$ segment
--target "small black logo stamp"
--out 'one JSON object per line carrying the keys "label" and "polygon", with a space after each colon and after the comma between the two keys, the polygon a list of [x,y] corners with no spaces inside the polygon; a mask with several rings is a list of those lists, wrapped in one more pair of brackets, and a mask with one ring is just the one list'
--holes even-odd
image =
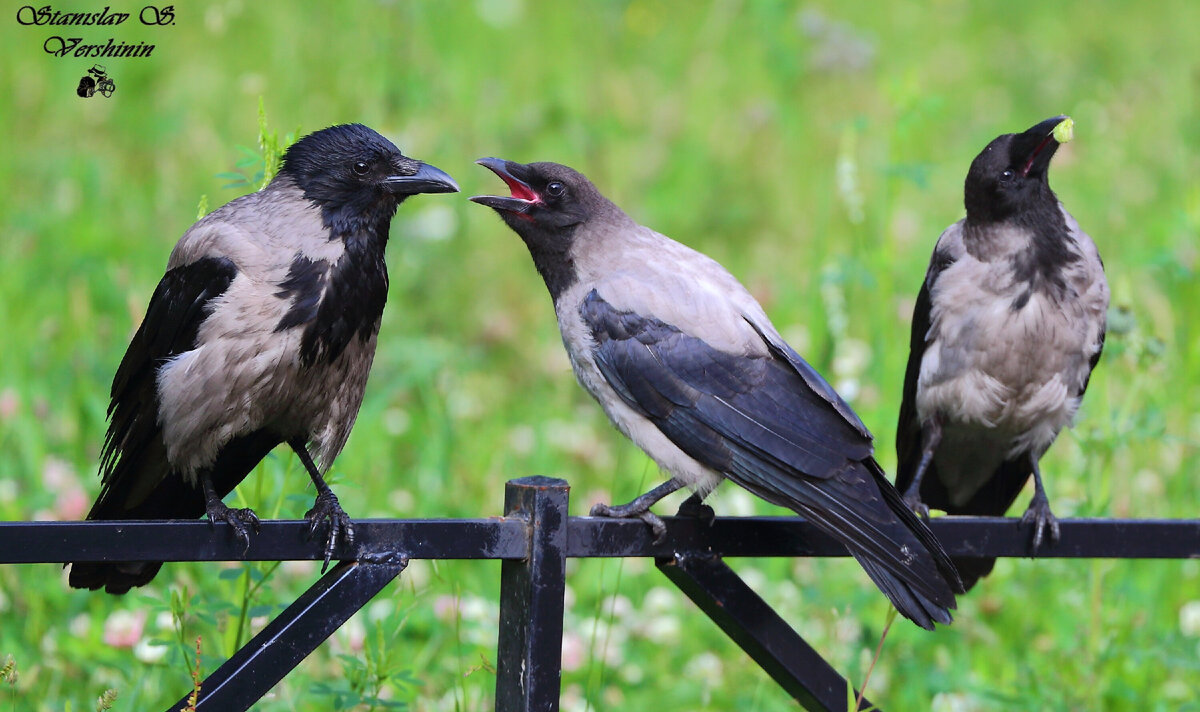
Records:
{"label": "small black logo stamp", "polygon": [[88,99],[98,92],[108,99],[115,91],[115,82],[107,74],[106,67],[95,63],[80,80],[76,90],[79,97]]}

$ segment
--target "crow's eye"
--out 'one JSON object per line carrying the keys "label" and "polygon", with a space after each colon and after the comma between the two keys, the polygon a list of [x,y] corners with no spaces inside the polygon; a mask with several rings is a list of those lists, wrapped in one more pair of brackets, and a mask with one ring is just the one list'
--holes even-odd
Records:
{"label": "crow's eye", "polygon": [[1014,172],[1011,170],[1005,170],[1000,177],[1000,182],[1007,182],[1011,180],[1014,176]]}
{"label": "crow's eye", "polygon": [[561,197],[565,192],[565,187],[563,183],[556,181],[552,181],[546,187],[546,194],[550,197],[555,197],[553,198]]}
{"label": "crow's eye", "polygon": [[369,167],[367,163],[362,161],[354,163],[353,169],[354,173],[360,176],[365,175],[369,171]]}

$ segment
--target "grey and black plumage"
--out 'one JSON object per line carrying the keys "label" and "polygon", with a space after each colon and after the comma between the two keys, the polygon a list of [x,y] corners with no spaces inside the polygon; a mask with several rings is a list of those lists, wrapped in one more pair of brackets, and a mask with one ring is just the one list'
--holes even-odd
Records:
{"label": "grey and black plumage", "polygon": [[926,628],[950,622],[959,583],[951,561],[925,525],[907,508],[872,457],[872,436],[856,415],[813,368],[787,345],[748,291],[714,260],[634,222],[578,172],[555,163],[520,164],[492,158],[479,160],[508,184],[512,197],[478,196],[471,200],[495,209],[526,244],[554,302],[563,341],[579,381],[598,402],[613,423],[671,476],[671,480],[624,507],[600,506],[593,514],[640,517],[661,525],[647,508],[665,495],[686,485],[694,491],[693,504],[727,478],[773,503],[794,510],[843,543],[902,614]]}
{"label": "grey and black plumage", "polygon": [[[261,191],[238,198],[198,221],[180,239],[113,380],[108,429],[101,457],[102,488],[88,520],[209,518],[228,522],[245,545],[259,520],[250,509],[231,509],[220,501],[275,447],[285,442],[296,451],[318,490],[316,503],[307,516],[314,531],[327,526],[326,563],[339,537],[352,541],[353,526],[322,476],[346,442],[361,404],[389,285],[384,256],[391,220],[400,202],[412,194],[458,191],[455,182],[441,170],[403,155],[392,143],[365,125],[333,126],[302,138],[285,152],[278,175]],[[69,585],[120,594],[152,580],[162,563],[73,563]]]}
{"label": "grey and black plumage", "polygon": [[[915,306],[897,441],[898,464],[897,485],[911,504],[926,513],[930,506],[953,514],[1003,516],[1033,474],[1036,491],[1022,520],[1033,526],[1032,547],[1035,553],[1047,528],[1052,541],[1058,539],[1058,525],[1050,509],[1038,463],[1061,429],[1072,422],[1102,351],[1109,294],[1101,260],[1093,242],[1061,204],[1047,182],[1048,166],[1059,145],[1052,130],[1067,118],[1059,116],[1039,123],[1025,132],[997,137],[974,159],[965,182],[966,218],[950,226],[939,238]],[[968,588],[993,568],[993,558],[955,561]]]}

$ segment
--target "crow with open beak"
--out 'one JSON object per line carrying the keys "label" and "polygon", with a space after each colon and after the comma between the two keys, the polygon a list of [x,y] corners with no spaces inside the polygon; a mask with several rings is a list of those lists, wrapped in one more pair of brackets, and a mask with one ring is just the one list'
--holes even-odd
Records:
{"label": "crow with open beak", "polygon": [[687,502],[695,512],[702,497],[727,478],[772,503],[792,509],[843,543],[902,614],[925,628],[950,621],[960,583],[951,561],[926,526],[904,503],[872,457],[872,436],[856,415],[812,367],[787,345],[749,292],[717,262],[636,222],[606,198],[581,173],[554,163],[521,164],[488,157],[479,161],[507,183],[512,197],[478,196],[470,199],[493,209],[525,242],[554,302],[562,338],[578,380],[599,403],[615,426],[648,454],[672,479],[624,506],[599,505],[592,514],[642,518],[662,537],[666,529],[648,508],[664,496],[686,485],[696,493]]}
{"label": "crow with open beak", "polygon": [[[1063,427],[1071,424],[1103,347],[1109,293],[1097,247],[1058,200],[1048,183],[1047,170],[1061,140],[1069,140],[1070,119],[1061,116],[1042,121],[1023,133],[998,136],[973,160],[965,181],[966,217],[948,228],[938,239],[913,313],[910,350],[897,435],[898,485],[910,504],[926,515],[930,506],[954,514],[1003,516],[1033,474],[1035,492],[1022,521],[1033,527],[1032,549],[1035,554],[1048,530],[1050,541],[1057,541],[1060,531],[1049,505],[1038,462]],[[968,588],[993,569],[993,558],[955,561]]]}
{"label": "crow with open beak", "polygon": [[[402,201],[413,194],[455,192],[458,185],[443,171],[403,155],[391,142],[363,125],[334,126],[304,137],[285,152],[279,174],[261,191],[236,199],[195,223],[180,239],[112,383],[108,429],[101,457],[102,487],[88,520],[207,518],[227,522],[247,548],[259,518],[249,509],[231,509],[221,501],[276,446],[285,443],[296,452],[317,489],[316,505],[306,515],[313,533],[327,526],[326,565],[339,539],[352,543],[353,525],[322,476],[346,443],[362,401],[389,286],[384,253],[393,215]],[[72,564],[69,585],[120,594],[151,581],[162,562],[79,562]]]}

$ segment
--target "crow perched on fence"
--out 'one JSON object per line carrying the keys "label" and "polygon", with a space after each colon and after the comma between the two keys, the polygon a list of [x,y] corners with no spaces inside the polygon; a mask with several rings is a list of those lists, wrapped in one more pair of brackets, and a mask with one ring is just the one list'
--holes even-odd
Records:
{"label": "crow perched on fence", "polygon": [[[1046,173],[1070,119],[1062,116],[1043,121],[1022,133],[998,136],[973,160],[965,181],[966,218],[950,226],[938,239],[914,310],[909,358],[898,425],[898,485],[909,503],[927,513],[929,506],[955,514],[1001,516],[1009,509],[1032,473],[1036,491],[1022,520],[1034,527],[1032,546],[1035,553],[1048,527],[1051,540],[1058,540],[1058,525],[1050,509],[1038,463],[1061,429],[1072,421],[1103,347],[1109,293],[1100,257],[1093,242],[1061,204],[1049,186]],[[968,588],[992,569],[994,559],[956,561]]]}
{"label": "crow perched on fence", "polygon": [[950,621],[960,583],[952,563],[927,527],[904,504],[872,457],[872,436],[851,409],[817,373],[784,342],[752,295],[730,274],[710,258],[634,222],[578,172],[554,163],[521,164],[487,157],[478,162],[495,172],[509,187],[512,197],[478,196],[470,199],[495,210],[526,244],[554,302],[563,341],[580,383],[595,397],[614,424],[671,475],[671,480],[623,507],[600,506],[593,514],[643,518],[663,536],[662,522],[648,510],[653,503],[684,485],[694,489],[693,504],[727,478],[775,504],[791,508],[843,543],[902,614],[925,628]]}
{"label": "crow perched on fence", "polygon": [[[250,509],[231,509],[221,501],[275,446],[286,442],[299,456],[318,491],[314,507],[306,515],[313,530],[327,526],[326,564],[339,538],[352,541],[352,524],[321,476],[345,444],[359,410],[372,361],[389,283],[384,258],[391,220],[399,204],[412,194],[455,192],[458,185],[443,171],[408,157],[372,129],[356,124],[331,127],[304,137],[285,152],[279,174],[261,191],[236,199],[197,222],[180,239],[113,381],[107,433],[102,454],[103,485],[88,520],[208,518],[228,522],[245,545],[259,520]],[[120,594],[151,581],[161,562],[73,563],[69,585]]]}

